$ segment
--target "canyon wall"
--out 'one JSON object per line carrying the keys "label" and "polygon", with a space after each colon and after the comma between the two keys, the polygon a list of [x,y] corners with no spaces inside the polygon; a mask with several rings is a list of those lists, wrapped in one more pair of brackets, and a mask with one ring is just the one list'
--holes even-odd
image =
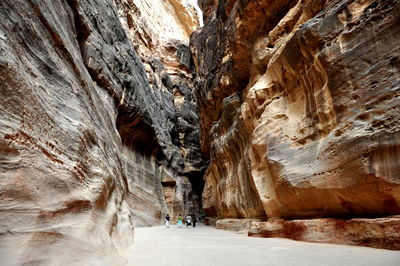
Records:
{"label": "canyon wall", "polygon": [[347,0],[312,1],[308,0],[262,1],[205,1],[198,1],[204,13],[204,26],[191,36],[191,49],[197,74],[195,82],[199,108],[201,150],[211,160],[205,175],[205,188],[203,194],[203,206],[207,215],[222,218],[266,218],[375,217],[400,214],[400,136],[399,132],[400,58],[400,1]]}
{"label": "canyon wall", "polygon": [[[191,56],[182,38],[167,47],[168,53],[153,54],[155,47],[144,59],[140,43],[147,26],[138,24],[142,31],[139,35],[130,31],[134,25],[124,15],[124,1],[99,0],[81,1],[22,0],[0,2],[0,228],[0,250],[1,264],[63,264],[86,265],[97,261],[101,264],[124,264],[116,250],[133,242],[133,225],[149,225],[160,224],[169,207],[179,211],[194,211],[200,208],[199,198],[192,193],[191,178],[197,180],[203,164],[199,155],[196,104],[191,92]],[[186,39],[197,24],[197,19],[188,15],[180,19]],[[165,54],[173,66],[169,68],[164,67],[160,56]],[[174,69],[174,75],[167,71]]]}
{"label": "canyon wall", "polygon": [[[201,210],[202,173],[204,172],[204,161],[199,148],[199,131],[196,98],[192,95],[193,81],[193,62],[189,48],[189,36],[199,25],[198,16],[193,6],[185,5],[184,1],[172,0],[168,1],[138,0],[114,0],[120,20],[133,47],[142,60],[152,90],[160,93],[156,100],[162,104],[162,111],[166,113],[166,118],[160,128],[166,131],[171,138],[169,144],[165,150],[166,158],[154,158],[153,162],[158,162],[159,166],[149,172],[153,174],[156,173],[155,183],[162,185],[163,197],[156,196],[152,193],[155,184],[148,181],[153,179],[148,177],[138,180],[139,175],[134,174],[128,178],[130,181],[132,194],[135,199],[130,205],[137,225],[152,225],[159,224],[161,212],[163,218],[167,211],[174,221],[179,214],[184,215],[191,213],[199,214]],[[149,216],[149,209],[153,210],[159,214],[155,213]],[[148,190],[149,194],[143,195],[144,187]],[[158,202],[165,203],[167,208],[165,209]],[[154,206],[148,206],[149,202]]]}

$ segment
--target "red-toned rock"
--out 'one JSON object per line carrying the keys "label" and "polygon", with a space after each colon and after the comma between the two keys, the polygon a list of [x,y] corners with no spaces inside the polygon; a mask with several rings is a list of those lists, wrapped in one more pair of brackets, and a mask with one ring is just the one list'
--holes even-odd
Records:
{"label": "red-toned rock", "polygon": [[399,1],[352,1],[348,0],[328,1],[299,0],[295,1],[234,1],[201,1],[205,14],[205,25],[191,36],[191,45],[197,74],[196,87],[199,109],[202,152],[211,160],[205,175],[205,188],[203,192],[203,206],[207,215],[221,218],[250,218],[277,217],[290,219],[315,217],[375,217],[400,214],[400,119],[399,112],[400,81],[399,62],[400,54]]}
{"label": "red-toned rock", "polygon": [[384,218],[366,219],[358,218],[347,220],[329,218],[325,218],[306,220],[291,220],[275,219],[265,222],[255,222],[251,223],[248,235],[252,237],[280,237],[309,242],[327,243],[366,246],[370,247],[387,249],[400,250],[400,216],[393,216]]}
{"label": "red-toned rock", "polygon": [[251,228],[251,224],[261,221],[258,219],[237,219],[227,218],[225,219],[217,220],[215,225],[216,229],[220,229],[224,230],[235,231],[242,233],[247,233],[247,231]]}
{"label": "red-toned rock", "polygon": [[[139,59],[132,51],[113,8],[107,1],[98,0],[89,2],[65,1],[0,1],[0,213],[0,250],[1,264],[8,265],[39,264],[88,264],[97,262],[107,264],[114,259],[116,264],[124,262],[115,250],[133,242],[133,220],[126,199],[128,193],[127,174],[122,153],[122,141],[116,127],[119,114],[133,104],[145,101],[137,87],[146,88],[147,80]],[[139,121],[150,114],[142,109],[136,117]]]}
{"label": "red-toned rock", "polygon": [[[133,242],[133,225],[159,225],[168,211],[162,182],[172,176],[177,184],[174,204],[183,211],[199,211],[199,198],[192,194],[191,178],[199,177],[203,160],[199,154],[196,108],[189,85],[169,80],[166,71],[161,69],[156,58],[152,61],[153,72],[146,71],[149,64],[144,65],[132,46],[132,40],[120,20],[119,11],[112,0],[69,1],[35,0],[0,1],[0,259],[1,265],[119,265],[125,262],[117,251]],[[190,71],[190,54],[187,46],[173,43],[176,50],[165,56],[174,55],[176,77],[180,68]],[[180,10],[180,21],[186,15]],[[161,75],[150,79],[151,73]],[[193,29],[195,22],[185,32]],[[178,2],[171,0],[178,8]]]}
{"label": "red-toned rock", "polygon": [[[214,15],[207,17],[204,27],[193,35],[191,45],[198,74],[197,85],[201,126],[201,143],[203,151],[210,157],[210,165],[205,176],[206,183],[203,195],[204,206],[209,215],[224,217],[256,217],[265,214],[270,217],[307,217],[351,215],[375,215],[396,214],[400,212],[399,201],[400,186],[399,135],[399,74],[396,64],[399,54],[398,1],[268,1],[254,2],[229,1],[229,5],[214,5]],[[219,44],[215,50],[209,49],[215,43]]]}

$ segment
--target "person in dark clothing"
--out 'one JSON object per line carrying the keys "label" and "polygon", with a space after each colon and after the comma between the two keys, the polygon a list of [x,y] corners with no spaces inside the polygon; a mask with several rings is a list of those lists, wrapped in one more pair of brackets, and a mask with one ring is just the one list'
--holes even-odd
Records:
{"label": "person in dark clothing", "polygon": [[165,218],[166,228],[169,228],[170,221],[170,217],[168,213]]}
{"label": "person in dark clothing", "polygon": [[193,215],[193,219],[192,220],[193,224],[193,228],[196,227],[197,220],[196,215]]}

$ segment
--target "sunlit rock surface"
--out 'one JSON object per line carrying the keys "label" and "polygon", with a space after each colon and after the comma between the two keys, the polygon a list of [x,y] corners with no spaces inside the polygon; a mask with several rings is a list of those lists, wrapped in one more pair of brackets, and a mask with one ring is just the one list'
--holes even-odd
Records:
{"label": "sunlit rock surface", "polygon": [[[97,262],[102,265],[117,265],[125,262],[115,251],[133,242],[133,225],[160,224],[168,210],[162,183],[170,177],[179,184],[173,192],[180,195],[182,203],[177,207],[191,211],[199,208],[199,198],[191,194],[191,178],[200,170],[201,158],[194,155],[198,141],[195,124],[197,117],[193,112],[195,104],[191,97],[190,86],[174,82],[170,92],[149,81],[148,64],[144,65],[132,46],[134,39],[121,23],[119,11],[111,0],[71,1],[8,0],[0,2],[0,250],[1,265],[41,264],[86,265]],[[179,48],[183,63],[190,62],[188,48]],[[184,100],[174,97],[174,88],[181,88]],[[185,164],[185,155],[190,162]]]}
{"label": "sunlit rock surface", "polygon": [[222,218],[278,217],[289,218],[324,217],[359,217],[382,216],[400,213],[400,160],[399,109],[400,81],[399,63],[400,53],[400,1],[275,1],[264,0],[260,1],[199,1],[205,16],[205,25],[191,36],[191,48],[197,73],[196,83],[201,125],[201,147],[204,154],[210,158],[210,165],[205,174],[205,189],[203,193],[203,205],[207,215]]}

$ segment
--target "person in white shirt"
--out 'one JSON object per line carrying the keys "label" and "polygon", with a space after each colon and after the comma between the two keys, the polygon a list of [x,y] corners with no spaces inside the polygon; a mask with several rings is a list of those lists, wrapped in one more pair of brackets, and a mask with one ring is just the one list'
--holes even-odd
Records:
{"label": "person in white shirt", "polygon": [[186,218],[186,223],[187,227],[191,226],[192,219],[190,215],[189,214]]}

